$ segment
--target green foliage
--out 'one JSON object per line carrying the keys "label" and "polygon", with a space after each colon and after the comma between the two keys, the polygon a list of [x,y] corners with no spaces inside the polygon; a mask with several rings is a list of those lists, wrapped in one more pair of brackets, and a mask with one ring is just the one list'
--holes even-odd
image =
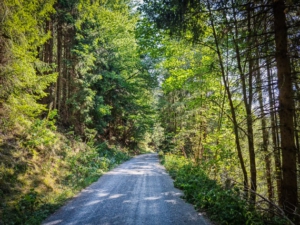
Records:
{"label": "green foliage", "polygon": [[[61,0],[41,1],[34,0],[14,1],[8,0],[0,4],[0,81],[0,194],[1,198],[0,213],[0,223],[9,224],[39,224],[41,220],[75,192],[99,178],[103,173],[129,158],[128,152],[139,152],[139,145],[148,146],[142,142],[145,134],[150,132],[154,121],[151,89],[156,83],[156,77],[148,72],[152,62],[148,57],[141,56],[135,35],[135,27],[139,16],[128,8],[128,0],[104,1]],[[100,139],[109,141],[102,144],[95,146],[95,142]],[[132,147],[121,150],[121,146]]]}
{"label": "green foliage", "polygon": [[58,204],[49,204],[41,201],[43,200],[42,196],[32,189],[27,193],[22,196],[20,200],[16,203],[14,207],[10,207],[4,206],[2,214],[2,223],[9,225],[37,225],[51,213],[59,206],[60,206],[62,202]]}
{"label": "green foliage", "polygon": [[[38,150],[42,151],[45,149],[49,149],[49,147],[57,142],[57,138],[54,132],[56,128],[55,124],[54,126],[55,121],[49,119],[39,120],[41,119],[36,119],[24,132],[25,140],[20,141],[24,147],[30,151],[34,149],[40,149]],[[51,117],[56,114],[55,112],[54,112],[49,113],[54,114],[49,116]]]}
{"label": "green foliage", "polygon": [[117,165],[129,159],[128,153],[119,150],[115,148],[109,148],[104,142],[95,148],[93,148],[88,151],[81,151],[74,155],[70,156],[67,160],[70,166],[69,171],[69,175],[65,181],[71,187],[75,188],[80,187],[78,188],[84,187],[91,183],[96,181],[103,173],[113,168]]}
{"label": "green foliage", "polygon": [[[151,22],[155,22],[159,29],[163,29],[169,32],[173,36],[184,36],[188,39],[196,42],[204,34],[207,27],[203,21],[205,21],[206,13],[195,13],[195,12],[204,10],[204,3],[201,1],[185,0],[187,1],[168,0],[156,1],[148,0],[144,0],[141,5],[140,9],[147,14],[147,16]],[[189,19],[185,19],[185,15],[189,15]]]}
{"label": "green foliage", "polygon": [[158,155],[161,159],[162,157],[163,159],[164,153],[161,149],[158,153]]}
{"label": "green foliage", "polygon": [[[285,66],[273,63],[279,59],[275,57],[276,47],[274,43],[276,27],[268,26],[276,20],[278,14],[268,16],[264,14],[266,5],[260,3],[245,1],[224,1],[164,0],[158,1],[144,0],[140,7],[143,18],[140,22],[140,42],[143,46],[143,50],[160,61],[156,69],[160,71],[161,91],[159,98],[159,121],[164,130],[163,139],[160,146],[163,151],[185,156],[201,166],[206,171],[206,175],[220,183],[229,178],[238,183],[249,183],[253,192],[247,192],[254,206],[257,196],[263,196],[268,198],[272,204],[257,202],[257,207],[264,207],[264,211],[273,211],[273,203],[281,205],[288,216],[291,212],[286,207],[286,203],[281,202],[285,193],[289,193],[288,201],[295,207],[293,214],[297,207],[299,176],[296,178],[296,165],[295,156],[286,158],[288,167],[293,169],[288,179],[282,179],[288,184],[281,184],[282,175],[280,158],[289,152],[285,151],[279,152],[275,150],[280,146],[280,135],[285,135],[276,129],[280,126],[276,118],[281,118],[275,102],[282,100],[280,91],[276,85],[280,73],[271,73],[274,69]],[[291,16],[294,12],[286,10],[280,21],[286,20],[288,24],[296,24],[296,17]],[[281,7],[280,12],[285,8],[290,5],[290,1],[274,1],[266,8]],[[295,30],[288,28],[289,32],[290,44],[285,47],[290,56],[294,53],[292,37]],[[299,62],[287,56],[286,68],[290,68],[290,61],[296,66]],[[287,97],[286,102],[292,104],[291,98]],[[286,143],[294,146],[293,140]],[[290,219],[294,220],[295,215],[290,215]],[[293,88],[296,94],[299,88]],[[282,164],[284,175],[286,170]],[[293,129],[298,126],[296,121]],[[290,88],[286,93],[292,93]],[[294,191],[287,191],[288,187]],[[293,71],[297,73],[295,66]],[[296,81],[293,86],[297,87]]]}
{"label": "green foliage", "polygon": [[197,209],[206,211],[211,219],[219,224],[229,224],[233,225],[248,224],[254,225],[265,224],[275,224],[279,225],[288,223],[286,221],[280,218],[276,217],[271,218],[267,216],[266,217],[253,210],[253,207],[246,201],[242,199],[240,189],[235,187],[228,189],[224,188],[214,180],[209,178],[201,167],[196,165],[186,158],[173,155],[165,155],[164,160],[164,164],[171,176],[175,179],[174,184],[177,187],[183,190],[185,199],[195,205]]}
{"label": "green foliage", "polygon": [[[47,128],[43,127],[44,131],[40,133],[38,137],[33,137],[26,141],[26,145],[20,146],[20,150],[14,152],[15,156],[11,156],[15,161],[18,159],[15,155],[21,155],[25,148],[29,148],[36,154],[30,155],[24,155],[21,157],[27,157],[28,162],[24,162],[25,169],[16,163],[11,170],[7,164],[0,167],[0,176],[6,183],[0,182],[0,195],[2,199],[0,206],[0,215],[1,221],[5,224],[38,224],[68,199],[76,194],[76,192],[94,182],[104,173],[130,158],[126,150],[114,147],[110,147],[105,143],[100,144],[96,147],[91,147],[84,143],[74,140],[69,135],[69,140],[57,134],[52,142],[45,144],[42,155],[38,142],[45,140],[51,131],[46,132]],[[34,129],[41,129],[41,120],[33,128],[32,132],[37,131]],[[4,165],[2,159],[0,159],[0,165]],[[10,194],[4,196],[3,192]],[[22,185],[21,189],[17,188]],[[9,186],[4,185],[9,184]]]}
{"label": "green foliage", "polygon": [[150,108],[151,100],[151,95],[150,90],[153,85],[154,78],[150,77],[147,70],[148,66],[140,56],[135,38],[135,26],[138,18],[137,14],[132,13],[128,7],[128,1],[118,1],[114,4],[112,1],[94,2],[79,1],[76,7],[78,12],[74,18],[75,39],[72,48],[72,53],[78,60],[73,62],[76,75],[72,81],[76,87],[76,91],[69,97],[68,102],[72,116],[71,123],[75,125],[74,128],[78,126],[85,127],[79,131],[74,130],[78,135],[85,136],[87,129],[95,129],[103,140],[109,139],[110,143],[120,143],[128,147],[134,147],[148,130],[152,124],[152,118],[147,116],[154,113]]}
{"label": "green foliage", "polygon": [[191,158],[200,163],[205,164],[210,173],[217,179],[224,175],[229,176],[236,172],[231,166],[236,158],[233,157],[235,145],[231,127],[231,122],[229,118],[225,116],[228,112],[228,106],[224,104],[225,98],[220,75],[214,67],[215,61],[215,54],[208,46],[197,46],[193,45],[188,42],[179,40],[173,40],[166,37],[161,43],[164,45],[164,58],[158,66],[165,72],[161,74],[162,80],[162,88],[158,100],[159,121],[163,131],[161,135],[160,148],[164,151],[184,155]]}
{"label": "green foliage", "polygon": [[1,22],[0,34],[4,34],[8,37],[5,41],[5,50],[0,54],[6,54],[0,56],[6,59],[1,66],[0,73],[1,80],[0,97],[1,107],[6,112],[8,119],[6,129],[9,129],[17,123],[25,126],[29,124],[31,119],[38,115],[46,108],[37,101],[46,95],[44,89],[56,80],[56,73],[49,73],[42,76],[40,75],[46,71],[50,71],[50,66],[41,62],[38,58],[38,50],[46,41],[50,35],[42,31],[42,24],[48,19],[50,14],[54,11],[53,7],[54,1],[45,2],[33,1],[6,1],[0,5],[1,11],[6,10]]}

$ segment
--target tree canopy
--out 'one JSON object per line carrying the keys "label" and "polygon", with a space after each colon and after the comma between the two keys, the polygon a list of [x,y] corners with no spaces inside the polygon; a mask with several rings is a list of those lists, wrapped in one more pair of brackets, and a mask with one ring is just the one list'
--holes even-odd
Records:
{"label": "tree canopy", "polygon": [[[270,218],[275,215],[295,224],[299,222],[300,171],[299,108],[299,39],[300,5],[297,0],[258,1],[232,0],[204,1],[188,0],[95,0],[91,1],[75,0],[41,0],[5,0],[0,3],[0,179],[0,197],[5,193],[17,196],[17,184],[24,174],[30,175],[35,170],[33,165],[45,173],[45,167],[35,162],[45,160],[50,166],[53,155],[57,154],[57,160],[68,160],[72,168],[79,174],[74,165],[85,154],[83,163],[101,162],[99,158],[118,154],[108,150],[120,146],[123,152],[136,154],[143,150],[160,151],[160,155],[167,155],[185,171],[194,166],[200,178],[214,180],[218,188],[236,190],[240,199],[249,203],[249,207]],[[74,155],[67,157],[74,141],[91,146],[101,146],[88,153],[74,150]],[[56,154],[54,150],[62,134],[69,144]],[[7,182],[9,175],[13,174],[14,180]],[[5,211],[0,206],[0,216]],[[182,188],[186,186],[179,181]]]}

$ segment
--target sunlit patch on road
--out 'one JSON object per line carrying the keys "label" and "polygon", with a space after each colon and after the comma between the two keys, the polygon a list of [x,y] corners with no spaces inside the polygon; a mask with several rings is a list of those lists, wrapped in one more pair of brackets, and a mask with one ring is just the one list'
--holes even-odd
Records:
{"label": "sunlit patch on road", "polygon": [[138,224],[149,225],[159,224],[168,225],[175,224],[180,225],[184,224],[195,225],[204,225],[209,223],[204,222],[203,218],[199,216],[192,206],[184,202],[180,197],[183,193],[179,190],[174,188],[173,183],[169,175],[166,174],[165,170],[159,163],[157,154],[150,154],[146,155],[141,155],[136,157],[104,175],[95,183],[82,192],[66,206],[45,221],[44,225],[58,224],[69,225],[85,225],[89,224],[94,225],[114,224],[127,225],[140,225]]}

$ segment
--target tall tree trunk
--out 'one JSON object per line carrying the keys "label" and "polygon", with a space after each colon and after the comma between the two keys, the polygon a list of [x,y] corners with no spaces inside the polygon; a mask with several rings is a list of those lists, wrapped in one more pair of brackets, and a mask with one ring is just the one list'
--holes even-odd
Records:
{"label": "tall tree trunk", "polygon": [[[295,117],[294,120],[296,129],[295,134],[296,146],[299,152],[299,150],[300,146],[298,145],[300,144],[299,141],[299,133],[298,126],[299,128],[298,120],[298,116],[296,112],[296,110],[293,112],[295,113]],[[297,94],[296,95],[296,99],[299,100],[300,100],[300,90],[299,85],[295,83],[294,86]],[[296,106],[299,107],[299,105]],[[299,161],[298,163],[300,163]]]}
{"label": "tall tree trunk", "polygon": [[[50,65],[53,63],[53,20],[51,17],[51,19],[46,21],[45,26],[45,33],[50,32],[51,36],[44,45],[43,52],[43,56],[42,61]],[[45,104],[49,110],[51,110],[53,106],[53,92],[54,84],[50,84],[45,91],[47,94],[47,96],[42,98],[40,101],[41,104]],[[51,73],[54,71],[49,71],[45,73],[47,74]]]}
{"label": "tall tree trunk", "polygon": [[[279,146],[278,129],[276,111],[275,97],[273,80],[272,77],[273,75],[271,69],[271,59],[269,55],[267,55],[266,58],[266,64],[267,80],[268,100],[270,112],[271,132],[274,161],[275,175],[276,187],[277,191],[276,191],[278,203],[280,204],[281,194],[282,175],[281,168],[280,150]],[[266,47],[265,52],[269,52],[269,46],[268,42],[269,38],[268,33],[268,21],[265,17],[264,24],[264,35],[265,49]]]}
{"label": "tall tree trunk", "polygon": [[61,99],[62,93],[61,95],[62,87],[62,54],[63,50],[62,45],[63,38],[62,25],[60,21],[58,21],[57,28],[57,67],[58,77],[56,85],[56,108],[58,111],[59,116],[61,112]]}
{"label": "tall tree trunk", "polygon": [[[271,154],[268,149],[269,135],[269,133],[267,127],[267,120],[265,116],[263,99],[262,86],[263,86],[259,66],[259,62],[257,62],[257,79],[259,107],[260,111],[261,118],[262,138],[262,150],[264,154],[264,158],[266,170],[266,176],[268,192],[268,198],[272,203],[274,199],[274,192],[272,182],[272,177],[271,158]],[[270,211],[272,208],[272,204],[269,205]],[[258,50],[257,52],[257,59],[258,57]]]}
{"label": "tall tree trunk", "polygon": [[247,189],[249,188],[248,183],[248,177],[243,157],[239,138],[238,125],[236,114],[233,102],[231,93],[227,79],[226,73],[224,67],[223,60],[220,49],[219,45],[219,41],[217,36],[215,27],[214,23],[214,19],[212,15],[210,4],[210,0],[207,0],[207,4],[209,13],[210,21],[213,33],[215,45],[216,45],[216,49],[218,57],[219,65],[220,65],[221,73],[224,85],[229,103],[232,118],[233,126],[235,137],[235,142],[238,154],[238,156],[243,175],[243,180],[245,192],[246,196],[247,194]]}
{"label": "tall tree trunk", "polygon": [[[197,154],[196,160],[199,164],[203,161],[204,157],[204,148],[203,143],[205,140],[206,130],[205,125],[206,127],[204,120],[202,112],[200,107],[200,110],[198,115],[200,120],[201,121],[197,121],[199,124],[198,130],[199,134],[199,138],[197,148],[198,149]],[[199,106],[202,107],[202,106],[203,105]]]}
{"label": "tall tree trunk", "polygon": [[[246,112],[247,135],[248,143],[248,147],[250,163],[250,187],[252,191],[250,193],[250,201],[254,204],[256,200],[256,196],[255,192],[257,188],[257,179],[256,164],[254,142],[253,126],[252,113],[252,106],[253,92],[252,88],[253,66],[253,62],[251,49],[250,47],[247,53],[248,57],[248,83],[247,81],[247,77],[242,67],[241,60],[240,49],[238,41],[239,37],[238,22],[235,9],[233,7],[234,26],[235,26],[234,32],[235,32],[233,36],[234,40],[235,49],[236,53],[237,65],[240,76],[242,87],[243,99]],[[250,35],[252,34],[251,13],[252,9],[248,3],[247,10],[247,27],[248,31],[247,44],[251,45],[252,41]],[[232,0],[232,5],[234,4]]]}
{"label": "tall tree trunk", "polygon": [[[293,84],[295,91],[295,97],[296,101],[293,103],[295,104],[294,107],[295,107],[294,114],[295,132],[295,138],[297,151],[298,169],[298,178],[300,181],[300,142],[299,131],[300,133],[299,120],[299,110],[297,114],[296,108],[298,108],[300,107],[299,103],[300,99],[300,89],[299,85],[295,79],[293,82]],[[293,67],[292,73],[295,74],[297,73],[296,68],[297,62],[293,62],[292,60],[292,69]]]}
{"label": "tall tree trunk", "polygon": [[283,0],[278,0],[273,3],[274,24],[275,34],[276,53],[275,55],[277,66],[277,70],[279,94],[279,107],[280,129],[280,137],[282,153],[282,172],[283,177],[282,186],[282,195],[280,201],[286,214],[291,218],[294,218],[293,214],[298,206],[297,179],[296,162],[296,149],[294,141],[294,124],[293,120],[294,114],[294,108],[291,71],[289,58],[287,48],[287,32],[286,19],[284,11],[286,7]]}
{"label": "tall tree trunk", "polygon": [[62,73],[62,81],[61,88],[62,88],[61,92],[62,96],[61,107],[61,115],[63,119],[63,124],[68,125],[67,114],[68,116],[68,107],[67,103],[68,89],[68,64],[70,59],[68,58],[70,49],[69,42],[71,33],[70,32],[70,28],[68,27],[66,27],[63,33],[64,40],[63,41],[63,54]]}
{"label": "tall tree trunk", "polygon": [[273,90],[273,83],[272,74],[269,67],[269,61],[267,58],[267,66],[268,86],[269,101],[270,109],[271,129],[273,147],[274,157],[275,169],[275,173],[277,192],[277,198],[279,202],[279,205],[282,207],[280,200],[282,195],[281,193],[282,177],[281,161],[279,144],[278,131],[277,117],[276,114],[275,96],[272,90]]}

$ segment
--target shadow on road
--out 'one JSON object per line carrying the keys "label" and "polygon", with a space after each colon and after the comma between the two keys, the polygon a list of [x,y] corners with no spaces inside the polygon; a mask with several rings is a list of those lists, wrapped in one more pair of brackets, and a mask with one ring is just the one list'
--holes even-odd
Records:
{"label": "shadow on road", "polygon": [[157,154],[147,154],[138,156],[120,166],[104,175],[99,180],[83,191],[75,198],[50,217],[43,223],[44,225],[65,224],[79,225],[86,224],[103,224],[107,225],[114,224],[141,224],[145,225],[162,224],[207,224],[199,214],[195,211],[191,205],[185,203],[180,197],[182,193],[173,187],[172,181],[162,166],[159,164]]}

